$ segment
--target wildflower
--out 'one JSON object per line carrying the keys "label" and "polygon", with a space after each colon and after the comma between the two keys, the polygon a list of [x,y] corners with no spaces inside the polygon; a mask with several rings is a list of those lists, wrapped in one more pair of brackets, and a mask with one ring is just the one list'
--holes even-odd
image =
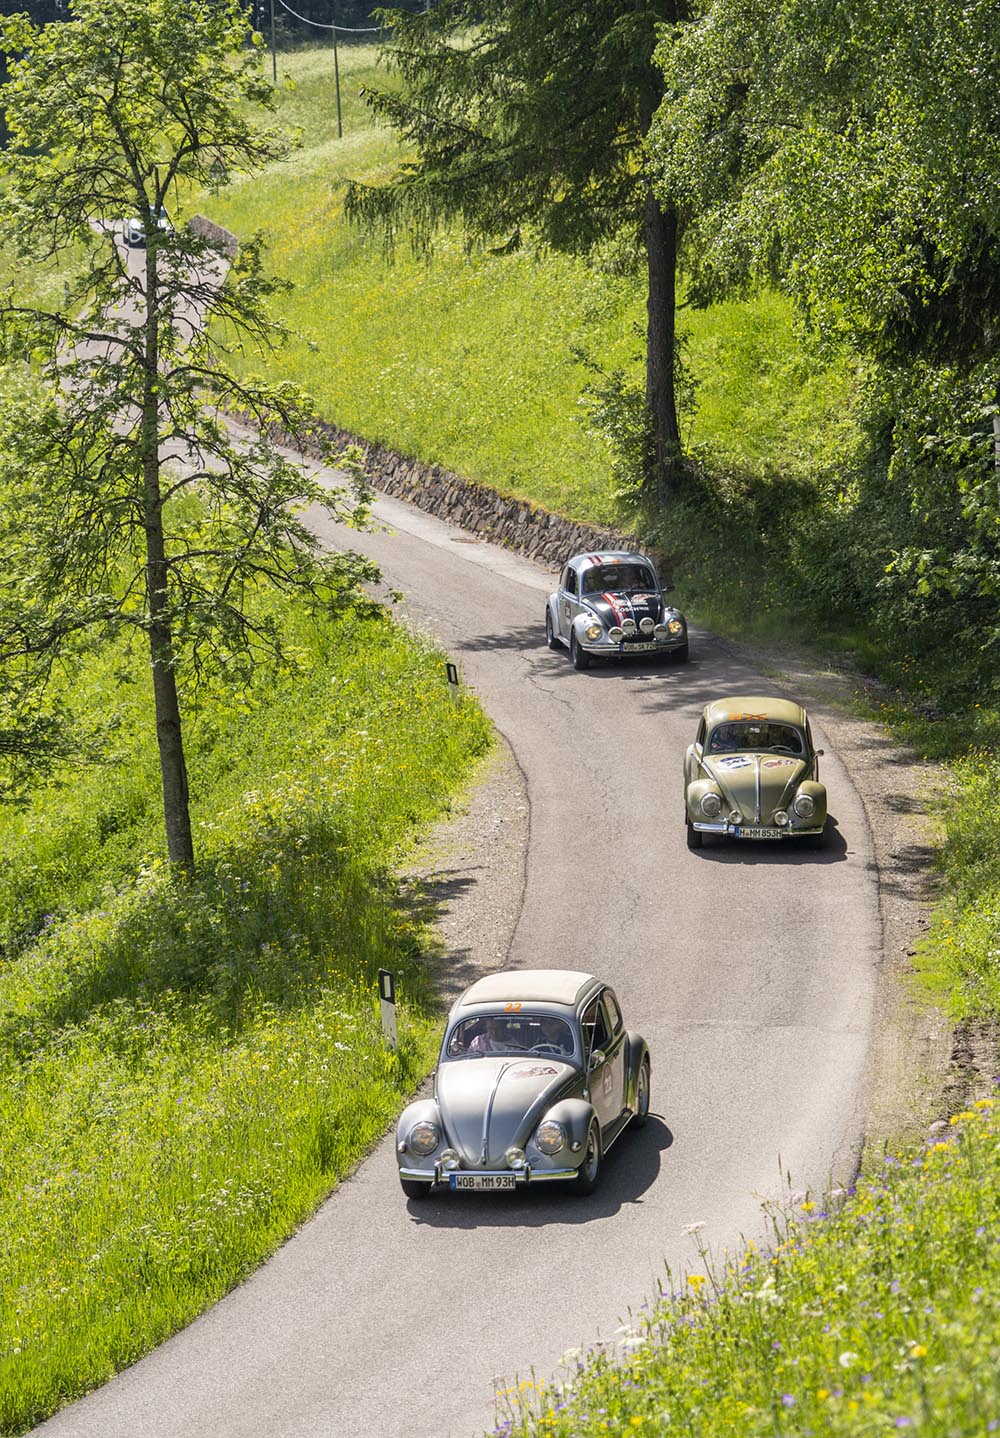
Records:
{"label": "wildflower", "polygon": [[796,1401],[795,1396],[791,1394],[787,1393],[783,1394],[781,1399],[783,1406],[788,1407],[794,1406]]}
{"label": "wildflower", "polygon": [[707,1225],[705,1221],[696,1221],[683,1227],[682,1232],[687,1235],[695,1235],[702,1231]]}
{"label": "wildflower", "polygon": [[918,1359],[925,1357],[927,1354],[927,1348],[923,1345],[915,1342],[910,1349],[910,1353],[911,1357]]}
{"label": "wildflower", "polygon": [[856,1352],[847,1350],[840,1353],[838,1361],[840,1366],[846,1369],[852,1367],[858,1360],[858,1356]]}
{"label": "wildflower", "polygon": [[690,1274],[687,1280],[688,1284],[698,1293],[703,1285],[705,1281],[704,1275],[698,1274]]}
{"label": "wildflower", "polygon": [[821,1388],[816,1391],[816,1398],[820,1401],[825,1401],[830,1396],[829,1389]]}

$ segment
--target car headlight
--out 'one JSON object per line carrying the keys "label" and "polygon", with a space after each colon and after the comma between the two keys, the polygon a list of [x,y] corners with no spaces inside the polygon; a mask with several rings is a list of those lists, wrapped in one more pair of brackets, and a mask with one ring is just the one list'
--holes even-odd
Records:
{"label": "car headlight", "polygon": [[644,634],[649,635],[653,633],[655,627],[653,619],[649,616],[644,616],[639,623],[639,628]]}
{"label": "car headlight", "polygon": [[615,643],[621,642],[624,637],[624,630],[619,626],[613,626],[608,631],[608,636],[609,640]]}
{"label": "car headlight", "polygon": [[595,642],[600,639],[605,632],[603,626],[596,619],[586,624],[584,628],[585,637],[591,642]]}
{"label": "car headlight", "polygon": [[625,635],[633,635],[636,631],[636,625],[634,619],[628,618],[623,620],[621,626]]}
{"label": "car headlight", "polygon": [[773,816],[774,823],[780,827],[786,827],[789,823],[789,815],[783,810],[776,810]]}
{"label": "car headlight", "polygon": [[673,636],[680,635],[684,629],[684,623],[679,619],[674,619],[668,622],[668,631]]}
{"label": "car headlight", "polygon": [[537,1146],[542,1153],[552,1155],[558,1152],[566,1145],[566,1133],[562,1124],[553,1120],[546,1120],[541,1123],[536,1131],[535,1140]]}
{"label": "car headlight", "polygon": [[452,1171],[457,1170],[460,1166],[460,1157],[457,1151],[451,1148],[447,1148],[442,1151],[439,1161],[441,1168],[446,1171]]}
{"label": "car headlight", "polygon": [[813,799],[810,795],[803,793],[799,793],[795,798],[792,806],[793,810],[798,817],[805,819],[811,818],[815,811],[815,804]]}
{"label": "car headlight", "polygon": [[436,1149],[440,1141],[440,1131],[435,1123],[428,1121],[419,1121],[411,1128],[407,1137],[407,1146],[413,1153],[424,1156],[428,1155]]}
{"label": "car headlight", "polygon": [[523,1168],[525,1166],[526,1158],[524,1151],[515,1145],[506,1150],[505,1156],[505,1160],[509,1168],[516,1170]]}
{"label": "car headlight", "polygon": [[729,815],[729,822],[734,825],[740,825],[742,822],[742,812],[738,809],[734,808]]}
{"label": "car headlight", "polygon": [[711,818],[717,817],[721,811],[722,803],[721,798],[717,793],[709,792],[702,796],[700,803],[700,807],[704,817]]}
{"label": "car headlight", "polygon": [[668,625],[661,623],[656,625],[653,630],[654,636],[661,639],[667,637],[670,633]]}

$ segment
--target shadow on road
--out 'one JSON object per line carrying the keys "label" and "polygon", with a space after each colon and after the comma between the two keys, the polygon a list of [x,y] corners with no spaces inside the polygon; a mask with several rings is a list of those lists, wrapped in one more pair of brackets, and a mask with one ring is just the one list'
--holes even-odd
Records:
{"label": "shadow on road", "polygon": [[627,1205],[644,1201],[642,1196],[655,1183],[661,1169],[661,1154],[673,1144],[673,1134],[661,1118],[652,1113],[644,1129],[627,1129],[606,1157],[598,1190],[586,1198],[576,1197],[561,1184],[541,1184],[506,1194],[453,1193],[443,1188],[425,1199],[408,1201],[407,1208],[414,1222],[439,1228],[472,1229],[483,1227],[539,1227],[551,1224],[575,1225],[609,1217]]}

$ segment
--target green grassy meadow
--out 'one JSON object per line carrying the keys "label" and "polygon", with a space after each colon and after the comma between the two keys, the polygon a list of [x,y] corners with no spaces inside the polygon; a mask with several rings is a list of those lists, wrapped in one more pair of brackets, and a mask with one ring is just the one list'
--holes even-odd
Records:
{"label": "green grassy meadow", "polygon": [[[393,872],[417,828],[438,814],[489,743],[489,727],[474,702],[451,703],[439,654],[373,613],[315,624],[292,610],[284,636],[298,656],[297,672],[265,674],[251,695],[202,694],[188,737],[199,873],[190,883],[173,879],[161,861],[158,777],[142,666],[120,651],[91,662],[77,693],[81,716],[111,721],[112,739],[104,765],[63,773],[22,811],[0,811],[0,1292],[0,1432],[13,1435],[102,1382],[191,1319],[259,1265],[379,1138],[434,1059],[438,1015],[426,961],[433,943],[420,911],[400,898]],[[401,1043],[395,1054],[381,1041],[377,968],[399,974]]]}
{"label": "green grassy meadow", "polygon": [[[400,157],[389,133],[371,126],[360,92],[364,85],[388,83],[373,46],[344,49],[340,61],[345,135],[338,141],[331,51],[308,49],[279,58],[278,119],[301,134],[301,149],[265,174],[189,202],[239,235],[264,231],[273,269],[295,282],[282,316],[301,337],[277,359],[275,372],[306,384],[324,417],[358,434],[578,518],[606,521],[620,516],[611,479],[611,454],[580,397],[591,376],[577,355],[641,384],[646,300],[637,281],[611,253],[596,262],[527,249],[513,256],[467,252],[459,234],[443,235],[430,261],[398,247],[392,261],[342,218],[343,189],[348,177],[384,181]],[[799,465],[808,451],[836,448],[854,383],[849,369],[826,369],[790,333],[787,306],[770,295],[747,305],[723,305],[709,312],[683,311],[681,323],[687,334],[686,364],[699,379],[696,410],[687,424],[690,443],[778,467]]]}

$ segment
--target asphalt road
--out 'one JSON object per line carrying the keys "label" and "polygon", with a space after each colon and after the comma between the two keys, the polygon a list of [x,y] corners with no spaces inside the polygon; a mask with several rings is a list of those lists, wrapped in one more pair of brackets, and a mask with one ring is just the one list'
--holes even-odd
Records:
{"label": "asphalt road", "polygon": [[822,1189],[851,1170],[862,1137],[865,1074],[880,946],[877,877],[862,803],[813,715],[832,818],[829,846],[819,853],[768,845],[685,847],[680,765],[702,704],[720,694],[776,692],[774,682],[738,665],[718,642],[695,631],[688,666],[639,663],[579,673],[544,645],[542,615],[552,576],[506,551],[476,542],[427,515],[386,499],[377,510],[394,531],[347,539],[378,559],[415,624],[439,638],[512,746],[527,782],[531,828],[523,906],[508,958],[512,966],[582,967],[614,982],[628,1023],[647,1037],[653,1061],[653,1119],[642,1132],[627,1132],[608,1156],[599,1193],[579,1201],[549,1189],[510,1196],[457,1195],[407,1205],[398,1188],[391,1137],[257,1275],[182,1333],[100,1391],[41,1426],[49,1438],[270,1438],[468,1438],[493,1426],[494,1381],[551,1372],[568,1347],[614,1338],[617,1328],[668,1276],[698,1264],[690,1223],[717,1253],[765,1230],[760,1201],[781,1194],[786,1172],[794,1189]]}

